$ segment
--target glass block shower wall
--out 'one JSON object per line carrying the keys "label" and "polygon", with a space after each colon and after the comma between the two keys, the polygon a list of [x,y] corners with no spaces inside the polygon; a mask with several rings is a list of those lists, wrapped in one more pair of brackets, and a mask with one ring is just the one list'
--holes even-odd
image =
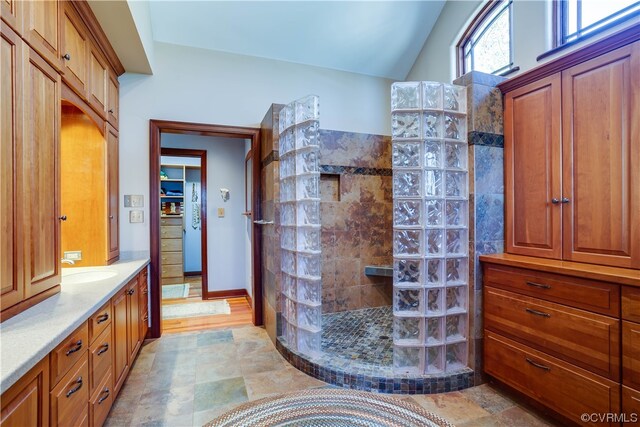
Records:
{"label": "glass block shower wall", "polygon": [[393,222],[393,251],[394,259],[393,306],[394,322],[393,331],[394,353],[393,362],[395,371],[414,374],[435,374],[454,371],[467,366],[468,235],[468,180],[466,132],[466,88],[433,82],[404,82],[392,84]]}
{"label": "glass block shower wall", "polygon": [[286,340],[290,348],[305,354],[312,354],[320,352],[321,325],[321,299],[322,295],[321,276],[320,194],[319,181],[320,177],[318,160],[319,154],[319,100],[317,96],[309,96],[288,104],[281,110],[279,123],[280,191],[282,298],[282,335]]}

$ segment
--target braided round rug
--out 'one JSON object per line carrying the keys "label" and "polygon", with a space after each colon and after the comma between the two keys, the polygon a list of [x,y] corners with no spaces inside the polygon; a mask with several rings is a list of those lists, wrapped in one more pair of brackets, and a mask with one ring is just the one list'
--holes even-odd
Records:
{"label": "braided round rug", "polygon": [[245,403],[209,422],[205,427],[264,427],[287,426],[322,427],[352,426],[361,427],[454,427],[450,423],[436,415],[412,403],[384,395],[353,390],[333,389],[313,389],[284,394]]}

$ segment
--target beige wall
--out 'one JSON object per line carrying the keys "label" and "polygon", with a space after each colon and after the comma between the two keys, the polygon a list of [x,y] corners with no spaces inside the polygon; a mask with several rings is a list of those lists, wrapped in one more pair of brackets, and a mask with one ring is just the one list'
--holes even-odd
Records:
{"label": "beige wall", "polygon": [[[456,78],[456,52],[455,48],[464,30],[483,5],[484,1],[471,0],[459,1],[453,0],[446,3],[423,48],[407,77],[407,81],[426,80],[449,82]],[[513,22],[514,66],[520,67],[520,71],[509,76],[510,77],[531,69],[541,64],[570,52],[631,24],[640,22],[640,18],[629,21],[617,27],[537,62],[535,58],[552,47],[551,33],[551,2],[539,0],[514,0],[513,7]]]}

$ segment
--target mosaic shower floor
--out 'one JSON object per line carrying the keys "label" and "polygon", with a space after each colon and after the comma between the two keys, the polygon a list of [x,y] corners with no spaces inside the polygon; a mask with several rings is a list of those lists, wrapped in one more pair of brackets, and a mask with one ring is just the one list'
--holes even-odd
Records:
{"label": "mosaic shower floor", "polygon": [[285,339],[278,337],[277,348],[287,361],[303,372],[326,382],[343,387],[377,392],[405,394],[421,394],[438,393],[459,390],[473,386],[473,371],[468,368],[450,374],[434,375],[414,375],[395,372],[393,368],[393,341],[392,337],[393,319],[391,306],[324,314],[322,318],[321,354],[313,356],[303,355],[289,348]]}

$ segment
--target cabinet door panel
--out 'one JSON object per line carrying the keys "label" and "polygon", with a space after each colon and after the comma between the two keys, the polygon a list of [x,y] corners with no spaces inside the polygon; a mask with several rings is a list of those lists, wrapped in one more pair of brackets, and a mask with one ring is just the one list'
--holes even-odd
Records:
{"label": "cabinet door panel", "polygon": [[90,81],[89,102],[101,117],[106,117],[107,105],[108,79],[109,79],[108,68],[105,60],[102,55],[94,45],[91,45],[89,59]]}
{"label": "cabinet door panel", "polygon": [[22,5],[23,22],[22,27],[23,31],[22,35],[25,41],[35,50],[48,62],[58,70],[62,70],[62,60],[59,50],[60,46],[59,33],[59,8],[62,7],[62,3],[58,1],[40,0],[31,0],[29,1],[21,1]]}
{"label": "cabinet door panel", "polygon": [[119,110],[119,84],[116,76],[110,73],[108,84],[108,113],[107,118],[109,122],[118,130]]}
{"label": "cabinet door panel", "polygon": [[635,43],[563,71],[563,196],[569,198],[571,202],[564,205],[563,242],[563,257],[567,260],[632,268],[640,267],[640,149],[640,128],[636,120],[640,113],[640,44]]}
{"label": "cabinet door panel", "polygon": [[622,374],[623,378],[622,383],[628,386],[640,390],[640,324],[626,321],[622,321],[622,342],[623,364]]}
{"label": "cabinet door panel", "polygon": [[22,33],[22,1],[16,0],[0,0],[0,15],[5,22],[19,35],[23,34]]}
{"label": "cabinet door panel", "polygon": [[140,327],[139,296],[138,281],[136,277],[128,286],[129,308],[129,334],[128,332],[129,340],[129,361],[132,363],[140,347],[141,342],[140,339]]}
{"label": "cabinet door panel", "polygon": [[128,360],[128,352],[127,348],[128,342],[128,334],[127,330],[128,326],[127,320],[128,316],[127,293],[127,288],[125,287],[112,299],[113,309],[112,329],[113,337],[113,372],[114,396],[118,393],[123,384],[129,369]]}
{"label": "cabinet door panel", "polygon": [[21,241],[18,237],[16,232],[20,218],[17,213],[16,184],[21,181],[17,175],[18,171],[17,164],[19,157],[18,149],[21,143],[22,113],[22,73],[23,51],[21,38],[4,23],[0,23],[0,67],[3,71],[1,76],[0,93],[0,132],[1,136],[0,153],[0,232],[3,236],[0,246],[0,311],[12,306],[23,300],[24,290],[21,272],[21,265],[18,264]]}
{"label": "cabinet door panel", "polygon": [[1,403],[2,401],[0,427],[49,426],[49,358],[47,354],[44,359],[23,376],[11,387],[2,394]]}
{"label": "cabinet door panel", "polygon": [[[78,93],[82,96],[86,96],[87,88],[86,86],[88,69],[87,62],[87,50],[89,45],[88,32],[72,5],[69,3],[65,3],[61,20],[62,30],[61,54],[64,59],[64,80]],[[65,54],[69,57],[64,58]]]}
{"label": "cabinet door panel", "polygon": [[552,203],[552,198],[560,199],[560,161],[561,157],[560,132],[560,114],[561,100],[560,75],[554,75],[505,94],[505,184],[506,238],[507,252],[517,254],[551,258],[561,258],[561,208],[559,203]]}
{"label": "cabinet door panel", "polygon": [[108,214],[108,225],[107,229],[108,235],[107,239],[108,243],[108,249],[109,263],[117,260],[119,256],[119,209],[118,205],[119,199],[119,148],[118,135],[117,131],[110,126],[107,126],[107,187],[108,206],[107,210]]}
{"label": "cabinet door panel", "polygon": [[27,100],[24,105],[24,115],[29,119],[24,121],[23,149],[21,157],[22,181],[21,193],[22,215],[25,225],[22,231],[24,250],[25,297],[32,296],[60,283],[60,257],[59,190],[59,145],[60,123],[60,76],[34,50],[29,50],[26,64],[24,93]]}

